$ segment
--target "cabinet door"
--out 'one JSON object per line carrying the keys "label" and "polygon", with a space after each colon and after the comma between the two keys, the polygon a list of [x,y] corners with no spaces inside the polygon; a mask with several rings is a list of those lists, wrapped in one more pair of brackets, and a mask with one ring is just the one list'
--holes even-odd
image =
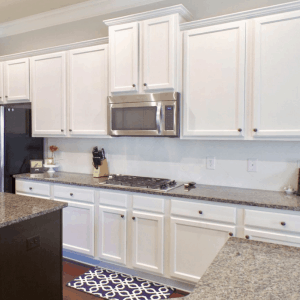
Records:
{"label": "cabinet door", "polygon": [[69,127],[70,135],[107,135],[107,104],[108,88],[107,79],[108,73],[107,66],[108,60],[107,49],[108,45],[101,45],[99,46],[89,47],[70,51],[69,56],[69,123]]}
{"label": "cabinet door", "polygon": [[255,54],[254,77],[254,112],[253,129],[258,131],[252,133],[254,137],[300,137],[300,121],[298,113],[300,110],[300,63],[299,55],[300,51],[300,41],[299,37],[300,27],[300,11],[286,13],[254,19],[255,29]]}
{"label": "cabinet door", "polygon": [[98,257],[121,264],[126,264],[126,232],[127,228],[126,223],[126,209],[120,209],[103,206],[99,206],[99,236]]}
{"label": "cabinet door", "polygon": [[171,217],[171,257],[170,266],[171,268],[170,273],[172,277],[197,283],[201,277],[212,262],[229,237],[230,232],[235,236],[235,226],[221,225],[221,224],[196,221]]}
{"label": "cabinet door", "polygon": [[4,75],[3,71],[4,73],[3,64],[5,63],[0,62],[0,103],[3,103],[4,101],[4,76],[2,75]]}
{"label": "cabinet door", "polygon": [[164,216],[155,214],[136,212],[138,211],[133,211],[133,267],[144,270],[159,274],[163,274],[163,242],[164,236],[163,232],[164,228],[163,224]]}
{"label": "cabinet door", "polygon": [[237,22],[197,29],[188,31],[184,33],[184,77],[183,136],[200,137],[243,137],[244,133],[244,95],[245,85],[244,81],[245,65],[245,35],[246,25],[245,21]]}
{"label": "cabinet door", "polygon": [[58,52],[60,53],[49,54],[31,58],[31,88],[32,110],[32,133],[36,136],[66,136],[66,56],[65,52]]}
{"label": "cabinet door", "polygon": [[14,60],[10,61],[6,61],[4,64],[4,79],[5,95],[6,101],[29,101],[29,61],[28,57],[23,59]]}
{"label": "cabinet door", "polygon": [[110,51],[110,82],[111,92],[126,92],[131,91],[135,92],[138,91],[138,63],[139,59],[138,46],[139,23],[130,23],[114,26],[109,27]]}
{"label": "cabinet door", "polygon": [[148,90],[167,89],[174,89],[175,79],[175,41],[177,32],[175,24],[175,20],[176,16],[173,15],[164,17],[147,20],[142,23],[143,29],[143,88],[146,92]]}
{"label": "cabinet door", "polygon": [[53,200],[68,202],[68,207],[63,209],[63,248],[89,255],[94,256],[94,205],[90,204],[80,203],[68,201],[64,199],[61,200],[57,199]]}

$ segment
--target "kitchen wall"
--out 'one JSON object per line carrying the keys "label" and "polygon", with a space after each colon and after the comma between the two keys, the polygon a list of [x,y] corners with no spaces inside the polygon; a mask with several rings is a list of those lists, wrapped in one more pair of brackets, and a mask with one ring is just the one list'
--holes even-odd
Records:
{"label": "kitchen wall", "polygon": [[[45,141],[49,145],[57,145],[60,149],[57,155],[62,171],[85,173],[92,173],[91,156],[91,151],[94,146],[104,147],[107,153],[111,173],[118,173],[162,177],[185,181],[189,180],[205,184],[272,190],[280,190],[289,183],[296,187],[298,172],[297,160],[300,160],[300,142],[271,142],[249,141],[198,141],[162,138],[124,138],[98,139],[74,139],[50,138]],[[133,9],[121,11],[106,15],[12,36],[0,39],[0,55],[4,55],[75,42],[107,36],[107,29],[102,20],[140,12],[182,3],[192,12],[196,19],[204,18],[288,2],[280,0],[165,0],[150,5],[137,7]],[[247,158],[258,158],[258,172],[247,172]],[[210,170],[206,169],[206,156],[216,156],[216,170]]]}

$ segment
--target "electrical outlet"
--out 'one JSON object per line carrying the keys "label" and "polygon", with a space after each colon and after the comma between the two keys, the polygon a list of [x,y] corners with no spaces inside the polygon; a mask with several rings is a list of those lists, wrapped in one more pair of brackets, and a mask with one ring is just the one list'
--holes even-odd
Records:
{"label": "electrical outlet", "polygon": [[206,161],[206,165],[207,169],[214,170],[215,168],[215,157],[207,157]]}
{"label": "electrical outlet", "polygon": [[257,172],[257,159],[248,159],[248,172]]}
{"label": "electrical outlet", "polygon": [[37,247],[40,247],[40,236],[38,235],[30,238],[27,238],[26,243],[26,247],[27,251]]}

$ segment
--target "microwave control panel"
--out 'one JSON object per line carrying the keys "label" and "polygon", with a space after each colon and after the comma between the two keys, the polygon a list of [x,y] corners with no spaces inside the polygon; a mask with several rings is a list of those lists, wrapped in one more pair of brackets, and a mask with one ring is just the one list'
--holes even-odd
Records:
{"label": "microwave control panel", "polygon": [[174,130],[174,106],[172,105],[166,105],[165,108],[165,130]]}

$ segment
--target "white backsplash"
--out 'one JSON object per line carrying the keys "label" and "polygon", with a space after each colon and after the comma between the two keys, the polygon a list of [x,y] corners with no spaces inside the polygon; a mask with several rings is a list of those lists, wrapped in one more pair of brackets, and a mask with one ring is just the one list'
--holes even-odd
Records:
{"label": "white backsplash", "polygon": [[[297,161],[300,160],[300,142],[273,142],[251,141],[210,141],[182,140],[175,138],[121,137],[119,138],[87,139],[59,138],[48,138],[45,144],[58,146],[59,150],[56,155],[61,171],[91,174],[93,170],[91,150],[95,146],[105,149],[107,156],[110,173],[167,178],[183,181],[192,181],[203,184],[227,186],[278,191],[290,183],[296,189],[298,173]],[[247,158],[257,158],[257,172],[247,172]],[[217,159],[215,171],[206,169],[206,156],[213,156]]]}

